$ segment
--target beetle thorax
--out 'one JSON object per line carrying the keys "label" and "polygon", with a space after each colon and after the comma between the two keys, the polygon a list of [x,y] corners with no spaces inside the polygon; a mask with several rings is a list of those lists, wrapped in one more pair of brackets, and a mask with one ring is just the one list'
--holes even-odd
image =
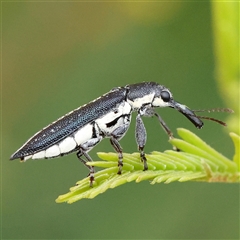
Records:
{"label": "beetle thorax", "polygon": [[169,101],[165,99],[168,94],[170,100],[172,97],[172,95],[168,89],[163,86],[153,82],[145,82],[143,83],[135,84],[126,86],[127,90],[128,90],[127,94],[127,98],[126,100],[131,106],[134,111],[145,108],[160,107],[165,107],[170,106]]}
{"label": "beetle thorax", "polygon": [[139,109],[144,106],[151,105],[154,99],[154,95],[155,95],[154,93],[150,93],[144,96],[140,96],[136,98],[132,99],[127,99],[127,101],[131,106],[133,110],[135,110]]}

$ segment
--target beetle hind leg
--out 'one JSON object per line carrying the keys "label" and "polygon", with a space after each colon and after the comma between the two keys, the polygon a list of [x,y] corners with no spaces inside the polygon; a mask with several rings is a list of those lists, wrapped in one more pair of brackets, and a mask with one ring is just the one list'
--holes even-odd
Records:
{"label": "beetle hind leg", "polygon": [[[90,187],[92,187],[93,186],[94,176],[95,171],[93,166],[87,165],[87,162],[92,162],[92,160],[88,153],[81,149],[77,152],[77,156],[80,161],[89,169],[89,176],[88,174],[90,181]],[[86,160],[82,158],[83,155],[86,159]]]}

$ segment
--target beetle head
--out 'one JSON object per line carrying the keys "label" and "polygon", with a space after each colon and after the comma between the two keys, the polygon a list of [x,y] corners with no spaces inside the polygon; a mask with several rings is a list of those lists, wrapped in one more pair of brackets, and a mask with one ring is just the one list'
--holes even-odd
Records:
{"label": "beetle head", "polygon": [[190,120],[197,128],[202,128],[203,124],[203,123],[198,116],[196,116],[194,112],[186,106],[175,101],[170,91],[166,88],[162,86],[160,86],[160,90],[161,89],[154,97],[152,104],[153,107],[169,107],[173,108],[177,110]]}
{"label": "beetle head", "polygon": [[127,100],[128,102],[131,106],[133,110],[137,110],[142,108],[143,106],[148,107],[146,106],[153,107],[169,107],[173,108],[177,110],[187,117],[197,128],[201,128],[203,126],[203,122],[186,106],[174,101],[172,94],[169,89],[157,83],[153,82],[144,82],[136,84],[128,85],[127,84],[126,88],[128,91],[127,96]]}

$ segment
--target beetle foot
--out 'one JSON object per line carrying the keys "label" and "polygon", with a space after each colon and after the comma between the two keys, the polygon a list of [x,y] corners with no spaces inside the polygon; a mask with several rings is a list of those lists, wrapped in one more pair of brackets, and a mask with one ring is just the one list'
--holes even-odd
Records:
{"label": "beetle foot", "polygon": [[140,153],[141,161],[142,161],[144,166],[143,171],[144,171],[148,170],[148,166],[146,156],[145,158],[145,153],[143,152]]}
{"label": "beetle foot", "polygon": [[117,174],[121,175],[122,171],[123,164],[122,160],[120,161],[119,159],[118,166],[119,168]]}
{"label": "beetle foot", "polygon": [[90,185],[91,189],[93,187],[94,177],[94,173],[89,173],[89,177]]}

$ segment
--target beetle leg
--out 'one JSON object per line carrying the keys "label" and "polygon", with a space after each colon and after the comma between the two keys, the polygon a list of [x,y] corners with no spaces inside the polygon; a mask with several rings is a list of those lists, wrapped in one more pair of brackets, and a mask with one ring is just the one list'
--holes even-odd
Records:
{"label": "beetle leg", "polygon": [[[86,162],[92,162],[92,160],[88,153],[81,149],[77,152],[77,156],[80,161],[88,168],[90,172],[89,173],[90,183],[90,187],[94,186],[93,185],[94,177],[94,167],[86,164],[88,163]],[[86,159],[86,160],[82,158],[83,155]]]}
{"label": "beetle leg", "polygon": [[[155,112],[154,114],[158,119],[160,124],[163,129],[167,134],[169,136],[169,140],[173,139],[174,137],[172,132],[161,117],[160,116],[159,114]],[[177,151],[181,151],[179,149],[174,146],[173,149],[173,150]]]}
{"label": "beetle leg", "polygon": [[122,169],[123,165],[123,159],[122,148],[118,140],[113,136],[111,136],[110,141],[111,144],[118,154],[118,165],[119,169],[117,174],[121,174]]}
{"label": "beetle leg", "polygon": [[140,114],[138,114],[136,118],[136,124],[135,135],[139,151],[140,151],[140,156],[142,161],[144,165],[144,171],[148,169],[147,160],[145,156],[144,149],[144,145],[145,147],[147,137],[147,133]]}
{"label": "beetle leg", "polygon": [[172,131],[170,130],[164,121],[157,112],[156,114],[155,112],[155,115],[158,119],[160,123],[160,124],[163,129],[167,134],[169,137],[169,139],[173,139],[174,138],[173,135]]}
{"label": "beetle leg", "polygon": [[[94,167],[86,164],[88,163],[86,162],[92,162],[92,160],[88,153],[87,152],[92,149],[95,145],[101,141],[102,137],[103,136],[98,136],[97,138],[93,138],[89,140],[80,146],[78,153],[77,151],[77,156],[80,161],[89,169],[90,173],[89,172],[90,183],[90,187],[94,186],[93,185],[94,177]],[[86,159],[86,160],[82,158],[83,155]]]}
{"label": "beetle leg", "polygon": [[125,134],[129,127],[131,118],[130,114],[125,114],[127,115],[121,115],[123,116],[119,119],[120,125],[115,130],[111,132],[110,136],[110,140],[111,144],[115,150],[118,154],[118,168],[119,166],[118,174],[121,174],[123,165],[123,157],[122,148],[119,142],[119,141]]}

